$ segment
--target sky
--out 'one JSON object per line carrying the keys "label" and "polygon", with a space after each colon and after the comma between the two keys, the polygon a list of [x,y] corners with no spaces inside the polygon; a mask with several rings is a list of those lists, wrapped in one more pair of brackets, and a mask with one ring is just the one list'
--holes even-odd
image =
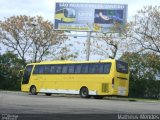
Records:
{"label": "sky", "polygon": [[23,15],[34,16],[39,15],[43,17],[47,20],[54,21],[54,14],[55,6],[55,2],[65,2],[88,3],[103,3],[108,4],[106,3],[115,4],[127,4],[128,6],[128,20],[131,20],[132,16],[136,13],[136,11],[142,8],[143,6],[148,5],[160,5],[160,0],[107,0],[109,1],[105,0],[0,0],[0,20],[5,20],[3,19],[7,18],[11,16],[18,15]]}

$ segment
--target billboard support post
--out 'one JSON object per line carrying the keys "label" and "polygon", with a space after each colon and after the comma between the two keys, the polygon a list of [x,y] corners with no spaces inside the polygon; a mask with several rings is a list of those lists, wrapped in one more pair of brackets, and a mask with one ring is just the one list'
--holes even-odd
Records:
{"label": "billboard support post", "polygon": [[89,61],[90,54],[90,50],[91,40],[91,31],[88,31],[87,34],[86,49],[86,60]]}
{"label": "billboard support post", "polygon": [[[128,5],[124,4],[110,4],[98,3],[100,4],[94,3],[77,3],[61,2],[57,2],[55,5],[54,27],[55,30],[65,30],[74,31],[87,32],[86,45],[86,60],[88,60],[89,62],[90,56],[91,37],[92,32],[101,32],[101,33],[105,32],[109,32],[111,29],[115,24],[115,23],[119,23],[121,25],[125,25],[125,24],[127,20],[127,13]],[[116,32],[120,32],[118,31],[113,31]]]}

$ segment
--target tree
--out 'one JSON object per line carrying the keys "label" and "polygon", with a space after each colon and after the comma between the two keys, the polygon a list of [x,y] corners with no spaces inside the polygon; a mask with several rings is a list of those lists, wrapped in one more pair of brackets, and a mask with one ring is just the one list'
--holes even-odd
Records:
{"label": "tree", "polygon": [[18,56],[10,52],[7,52],[2,55],[0,55],[0,89],[9,90],[20,90],[20,86],[21,80],[18,76],[19,70],[23,68],[24,64],[24,62],[20,59],[17,57]]}
{"label": "tree", "polygon": [[[160,53],[160,6],[145,6],[143,9],[139,10],[137,14],[135,16],[135,21],[132,22],[131,32],[130,37],[131,37],[131,41],[129,42],[132,42],[136,48],[137,49],[140,51],[145,51],[147,50],[152,51],[156,53]],[[136,47],[139,46],[141,47]]]}
{"label": "tree", "polygon": [[93,53],[96,54],[103,56],[107,58],[111,58],[114,59],[117,53],[118,48],[118,44],[119,42],[115,39],[113,38],[113,34],[109,34],[111,33],[107,34],[102,34],[96,35],[99,37],[95,38],[94,39],[91,44],[92,50]]}
{"label": "tree", "polygon": [[159,56],[154,53],[147,53],[143,54],[137,53],[131,52],[133,53],[127,52],[122,55],[121,60],[128,62],[129,66],[129,67],[131,70],[130,74],[129,91],[130,91],[129,94],[130,97],[139,97],[156,98],[160,98],[160,75],[160,56]]}
{"label": "tree", "polygon": [[52,23],[48,21],[44,21],[42,17],[37,17],[34,21],[34,26],[30,32],[30,37],[33,42],[33,46],[31,47],[33,47],[30,51],[30,53],[34,53],[33,56],[34,54],[33,58],[34,56],[34,62],[41,61],[42,61],[44,57],[49,55],[50,53],[54,52],[53,49],[56,45],[60,45],[63,41],[64,39],[68,39],[67,38],[63,33],[63,31],[54,31]]}
{"label": "tree", "polygon": [[115,23],[113,27],[111,27],[110,31],[112,32],[105,33],[101,33],[96,36],[98,37],[96,37],[91,45],[94,47],[93,51],[96,55],[97,52],[99,55],[105,56],[105,58],[108,57],[112,59],[114,59],[116,56],[119,49],[120,51],[120,48],[124,48],[125,47],[123,43],[128,36],[128,33],[127,32],[129,28],[129,24],[124,25],[118,24],[120,23]]}
{"label": "tree", "polygon": [[56,54],[55,59],[58,60],[75,60],[79,54],[77,50],[73,47],[73,44],[64,44],[66,43],[62,44],[58,50],[57,50],[55,54]]}
{"label": "tree", "polygon": [[44,56],[48,55],[51,49],[54,45],[56,45],[62,41],[65,37],[66,36],[60,35],[64,32],[54,31],[52,23],[48,21],[44,21],[42,17],[39,16],[33,17],[22,15],[24,16],[15,16],[8,18],[4,21],[0,22],[0,32],[2,39],[2,43],[9,48],[9,50],[13,51],[15,53],[25,62],[25,61],[29,56],[31,60],[32,58],[34,62],[42,60]]}

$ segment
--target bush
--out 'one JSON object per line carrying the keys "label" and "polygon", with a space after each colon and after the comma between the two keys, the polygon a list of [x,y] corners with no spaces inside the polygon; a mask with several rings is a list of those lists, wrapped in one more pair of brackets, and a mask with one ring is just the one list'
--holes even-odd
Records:
{"label": "bush", "polygon": [[129,63],[130,68],[132,68],[132,70],[130,74],[129,92],[129,97],[147,98],[158,99],[160,98],[160,80],[158,80],[157,76],[160,72],[160,56],[156,55],[152,53],[143,54],[131,53],[126,53],[122,55],[121,59]]}
{"label": "bush", "polygon": [[21,82],[20,78],[18,76],[19,70],[22,69],[22,68],[24,65],[23,61],[20,59],[18,59],[16,55],[12,53],[8,52],[2,55],[0,55],[0,89],[7,90],[20,90],[20,86]]}

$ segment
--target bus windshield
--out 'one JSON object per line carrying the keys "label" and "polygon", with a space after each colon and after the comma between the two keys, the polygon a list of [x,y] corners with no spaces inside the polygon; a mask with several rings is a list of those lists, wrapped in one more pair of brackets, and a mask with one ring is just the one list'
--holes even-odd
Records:
{"label": "bus windshield", "polygon": [[116,61],[116,68],[117,72],[124,73],[128,74],[128,64],[124,62],[120,61]]}
{"label": "bus windshield", "polygon": [[64,16],[68,18],[75,18],[76,14],[75,16],[75,10],[73,9],[71,9],[67,8],[69,9],[64,9]]}

